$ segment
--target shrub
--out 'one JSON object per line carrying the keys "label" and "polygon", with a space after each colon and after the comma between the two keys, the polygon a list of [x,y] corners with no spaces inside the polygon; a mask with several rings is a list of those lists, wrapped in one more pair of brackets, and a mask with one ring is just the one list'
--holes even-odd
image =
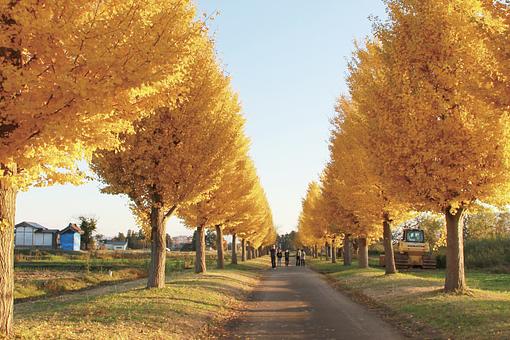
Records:
{"label": "shrub", "polygon": [[465,263],[468,268],[487,268],[501,266],[506,266],[510,267],[510,238],[489,238],[491,239],[468,240],[465,243],[464,249],[465,253]]}
{"label": "shrub", "polygon": [[384,247],[381,241],[377,243],[375,243],[369,246],[369,255],[372,256],[378,256],[382,254],[384,254]]}
{"label": "shrub", "polygon": [[436,264],[437,268],[446,268],[446,255],[444,254],[437,254],[436,257]]}
{"label": "shrub", "polygon": [[[464,246],[465,266],[469,269],[492,269],[497,268],[498,272],[510,270],[510,238],[494,237],[496,238],[480,239],[466,240]],[[445,249],[441,248],[436,256],[438,268],[446,268],[446,260]]]}

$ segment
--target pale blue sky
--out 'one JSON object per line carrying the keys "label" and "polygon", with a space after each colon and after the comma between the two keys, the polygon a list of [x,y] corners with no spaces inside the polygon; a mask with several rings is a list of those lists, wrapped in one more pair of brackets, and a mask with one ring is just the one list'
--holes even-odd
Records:
{"label": "pale blue sky", "polygon": [[[385,17],[383,0],[200,0],[196,2],[200,11],[210,14],[219,9],[220,14],[209,24],[215,36],[218,53],[232,79],[235,90],[239,92],[247,122],[247,132],[252,141],[251,153],[268,197],[279,232],[283,233],[295,229],[303,195],[309,181],[317,178],[328,157],[327,141],[336,98],[345,91],[346,63],[352,52],[354,39],[361,39],[370,33],[371,25],[368,16]],[[50,228],[62,228],[82,214],[99,218],[99,233],[111,235],[137,228],[128,208],[127,198],[101,194],[97,183],[89,183],[78,188],[71,185],[32,189],[19,195],[16,221],[34,221]],[[192,233],[173,218],[167,225],[168,232],[173,236]]]}

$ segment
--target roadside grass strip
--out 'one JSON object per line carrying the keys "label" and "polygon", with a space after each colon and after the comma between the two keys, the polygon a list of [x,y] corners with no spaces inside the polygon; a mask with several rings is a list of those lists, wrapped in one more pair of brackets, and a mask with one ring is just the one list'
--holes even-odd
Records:
{"label": "roadside grass strip", "polygon": [[30,339],[44,338],[49,339],[171,339],[199,339],[237,315],[241,305],[258,281],[260,270],[267,266],[267,258],[263,259],[258,258],[235,266],[228,265],[225,270],[211,270],[204,274],[196,274],[189,272],[173,273],[168,277],[166,287],[159,289],[151,289],[139,288],[120,293],[110,293],[92,298],[77,295],[71,299],[60,301],[55,297],[20,305],[15,307],[15,338]]}
{"label": "roadside grass strip", "polygon": [[417,269],[386,276],[381,268],[358,269],[355,262],[350,266],[345,266],[341,263],[333,264],[322,261],[312,260],[312,265],[314,269],[327,275],[333,283],[342,290],[362,295],[403,316],[429,326],[433,329],[438,331],[446,337],[452,337],[456,339],[510,339],[510,274],[496,274],[479,271],[470,271],[466,272],[469,292],[463,295],[445,294],[442,290],[444,283],[445,270],[423,270]]}

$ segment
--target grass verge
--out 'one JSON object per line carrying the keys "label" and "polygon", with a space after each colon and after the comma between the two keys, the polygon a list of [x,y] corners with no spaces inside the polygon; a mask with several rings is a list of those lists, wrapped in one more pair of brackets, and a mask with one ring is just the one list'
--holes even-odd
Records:
{"label": "grass verge", "polygon": [[316,260],[310,261],[314,269],[326,275],[335,286],[349,293],[359,301],[377,307],[390,314],[389,321],[395,323],[408,334],[420,338],[488,339],[510,339],[510,274],[496,274],[473,271],[467,272],[467,281],[471,288],[469,295],[455,295],[443,293],[444,271],[410,271],[387,276],[381,268],[358,269],[355,262],[352,266],[344,266],[340,263],[334,264]]}
{"label": "grass verge", "polygon": [[[151,253],[136,251],[110,252],[99,251],[89,253],[79,252],[51,254],[27,255],[19,254],[15,267],[15,290],[14,294],[16,303],[79,291],[110,284],[114,284],[146,277]],[[166,273],[185,270],[193,267],[195,253],[186,252],[173,252],[167,254]],[[213,267],[216,263],[216,253],[208,252],[206,258],[207,265]],[[227,257],[226,262],[231,258]]]}
{"label": "grass verge", "polygon": [[84,290],[103,285],[112,284],[133,280],[146,277],[146,271],[136,268],[123,269],[112,271],[111,275],[106,272],[86,272],[82,271],[78,272],[64,271],[41,270],[15,271],[15,284],[14,295],[16,303],[36,299],[63,294],[71,292]]}
{"label": "grass verge", "polygon": [[267,258],[260,258],[234,266],[230,265],[224,270],[211,270],[204,274],[197,275],[189,272],[172,273],[165,288],[147,290],[142,287],[119,293],[112,293],[91,297],[76,295],[68,299],[51,298],[22,304],[15,306],[15,338],[30,339],[44,338],[49,339],[100,339],[104,338],[129,339],[202,339],[212,330],[216,330],[228,320],[235,317],[243,301],[257,283],[260,270],[267,266]]}

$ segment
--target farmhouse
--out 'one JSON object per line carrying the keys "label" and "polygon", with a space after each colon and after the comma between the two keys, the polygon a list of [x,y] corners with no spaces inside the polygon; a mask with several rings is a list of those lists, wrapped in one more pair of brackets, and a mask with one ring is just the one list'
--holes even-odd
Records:
{"label": "farmhouse", "polygon": [[108,250],[127,250],[128,241],[115,241],[105,240],[103,244],[105,249]]}
{"label": "farmhouse", "polygon": [[49,229],[37,223],[33,222],[22,222],[15,225],[15,247],[20,248],[36,248],[57,249],[59,240],[59,233],[58,229]]}
{"label": "farmhouse", "polygon": [[75,224],[71,223],[67,227],[60,231],[60,249],[64,250],[73,251],[79,251],[81,243],[81,235],[83,232],[80,227]]}
{"label": "farmhouse", "polygon": [[181,249],[183,245],[192,243],[192,237],[190,236],[175,236],[177,237],[172,237],[172,248],[173,250],[177,250]]}

